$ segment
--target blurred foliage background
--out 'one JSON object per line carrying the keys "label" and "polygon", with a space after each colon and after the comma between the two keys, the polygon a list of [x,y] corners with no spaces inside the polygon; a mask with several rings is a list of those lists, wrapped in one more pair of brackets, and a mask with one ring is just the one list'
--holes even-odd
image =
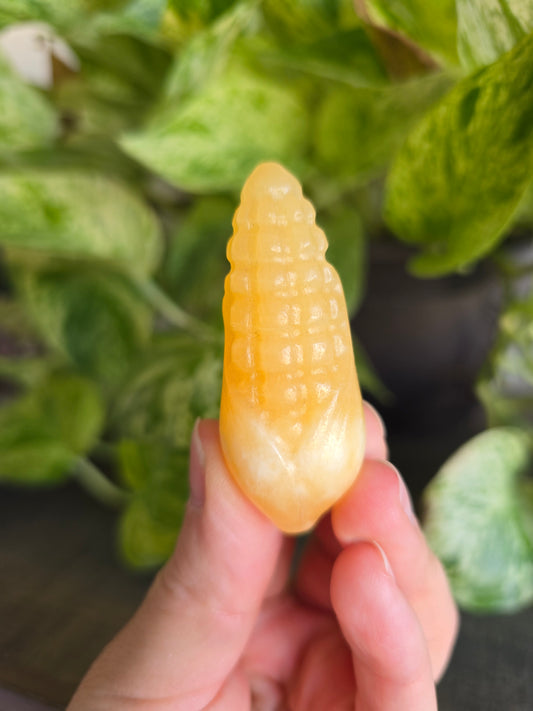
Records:
{"label": "blurred foliage background", "polygon": [[[120,556],[133,568],[150,568],[161,564],[172,550],[187,497],[188,441],[196,417],[217,417],[223,341],[220,307],[226,270],[225,249],[241,184],[259,160],[280,160],[301,179],[330,241],[329,257],[341,274],[351,315],[356,314],[366,289],[368,244],[385,237],[412,246],[411,272],[421,278],[469,272],[479,259],[495,259],[506,277],[528,276],[530,268],[509,262],[501,248],[516,234],[530,235],[533,219],[533,2],[524,0],[115,0],[0,0],[0,480],[4,486],[55,486],[73,478],[104,503],[118,508]],[[497,342],[480,376],[478,389],[491,427],[451,458],[428,489],[427,533],[446,565],[460,603],[474,609],[514,609],[533,600],[533,501],[529,469],[533,412],[532,296],[530,288],[508,289]],[[386,393],[359,343],[355,344],[362,387],[379,399]]]}

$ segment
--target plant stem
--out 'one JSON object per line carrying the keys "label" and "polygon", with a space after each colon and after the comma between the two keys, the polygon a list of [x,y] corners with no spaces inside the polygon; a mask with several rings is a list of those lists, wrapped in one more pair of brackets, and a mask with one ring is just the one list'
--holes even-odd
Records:
{"label": "plant stem", "polygon": [[163,292],[157,284],[150,280],[145,280],[139,279],[134,282],[141,294],[149,304],[171,324],[203,340],[212,342],[220,340],[220,335],[217,331],[206,324],[187,313]]}
{"label": "plant stem", "polygon": [[129,498],[129,493],[113,483],[91,462],[87,459],[80,457],[77,461],[73,473],[74,477],[82,487],[96,499],[106,505],[115,508],[119,508],[123,506]]}

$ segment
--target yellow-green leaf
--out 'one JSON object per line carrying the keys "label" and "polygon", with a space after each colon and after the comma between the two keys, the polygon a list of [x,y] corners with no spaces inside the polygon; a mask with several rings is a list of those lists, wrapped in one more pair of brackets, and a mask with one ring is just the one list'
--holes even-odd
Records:
{"label": "yellow-green leaf", "polygon": [[207,84],[202,91],[183,103],[171,101],[157,112],[145,131],[124,135],[120,142],[125,151],[151,169],[179,187],[198,192],[234,189],[238,190],[255,165],[264,160],[278,160],[294,167],[302,159],[307,140],[307,116],[300,97],[287,86],[256,74],[241,66],[234,66],[222,76]]}
{"label": "yellow-green leaf", "polygon": [[495,61],[504,53],[511,49],[529,33],[533,30],[533,0],[457,0],[458,26],[458,50],[462,64],[469,70],[475,69]]}
{"label": "yellow-green leaf", "polygon": [[65,269],[56,267],[41,271],[26,270],[19,280],[20,292],[28,312],[39,329],[43,339],[52,349],[62,355],[82,373],[103,383],[108,387],[120,380],[149,341],[152,325],[152,312],[134,289],[123,276],[112,271],[92,268]]}
{"label": "yellow-green leaf", "polygon": [[533,34],[495,63],[460,82],[440,103],[427,113],[409,136],[393,163],[388,179],[386,202],[386,218],[391,229],[404,241],[421,246],[423,251],[411,264],[413,271],[424,276],[435,276],[466,267],[490,251],[502,237],[531,178],[533,167]]}
{"label": "yellow-green leaf", "polygon": [[0,480],[25,485],[46,485],[55,483],[64,479],[79,455],[86,453],[94,444],[103,425],[104,409],[98,388],[88,380],[69,374],[56,374],[41,382],[31,391],[0,409]]}
{"label": "yellow-green leaf", "polygon": [[71,259],[99,260],[112,264],[132,273],[147,274],[154,270],[161,256],[162,245],[159,225],[152,211],[138,195],[125,185],[101,174],[70,171],[21,170],[0,173],[0,246]]}
{"label": "yellow-green leaf", "polygon": [[366,8],[371,20],[375,23],[406,35],[437,58],[451,64],[455,64],[457,60],[456,40],[457,24],[455,0],[357,0]]}
{"label": "yellow-green leaf", "polygon": [[530,480],[524,478],[530,463],[530,439],[522,430],[510,428],[495,428],[482,433],[461,447],[444,465],[427,489],[425,499],[426,504],[425,531],[430,544],[445,566],[455,595],[459,603],[467,609],[479,611],[509,611],[518,609],[533,601],[533,500],[530,495]]}
{"label": "yellow-green leaf", "polygon": [[11,151],[35,148],[51,144],[59,132],[58,120],[55,111],[46,99],[35,89],[24,83],[19,77],[15,76],[0,55],[0,151]]}

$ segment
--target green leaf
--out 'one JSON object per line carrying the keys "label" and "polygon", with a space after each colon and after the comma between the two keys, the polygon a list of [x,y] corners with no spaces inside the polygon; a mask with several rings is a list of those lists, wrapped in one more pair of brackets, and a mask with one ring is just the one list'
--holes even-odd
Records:
{"label": "green leaf", "polygon": [[156,41],[156,31],[146,27],[148,38],[121,19],[130,5],[119,13],[111,15],[97,14],[72,33],[71,44],[80,62],[79,71],[67,73],[55,82],[53,90],[54,101],[65,120],[65,129],[70,145],[78,143],[81,136],[94,135],[110,137],[125,131],[137,129],[146,119],[146,115],[160,94],[166,75],[171,63],[171,56],[163,44]]}
{"label": "green leaf", "polygon": [[116,34],[109,23],[104,26],[97,21],[103,19],[104,15],[97,15],[78,32],[73,46],[80,60],[80,71],[66,76],[54,86],[54,98],[56,104],[68,120],[69,137],[71,141],[81,134],[98,134],[112,136],[120,132],[137,128],[145,120],[147,111],[151,109],[160,92],[171,61],[170,56],[163,48],[126,33],[126,27],[120,30],[120,23],[117,19]]}
{"label": "green leaf", "polygon": [[267,18],[278,30],[282,27],[291,34],[308,39],[327,34],[335,28],[338,20],[338,11],[340,3],[336,0],[264,0],[264,13]]}
{"label": "green leaf", "polygon": [[526,298],[518,299],[509,305],[500,317],[498,339],[480,376],[477,386],[477,392],[485,409],[490,426],[513,425],[530,428],[533,432],[533,298],[531,294]]}
{"label": "green leaf", "polygon": [[211,352],[204,355],[198,364],[194,374],[192,391],[189,405],[191,413],[195,421],[198,418],[208,418],[217,419],[219,415],[221,384],[222,386],[222,359],[220,355]]}
{"label": "green leaf", "polygon": [[165,446],[187,448],[195,419],[199,417],[217,417],[221,387],[222,355],[218,350],[205,347],[191,337],[183,335],[174,335],[163,338],[149,349],[137,367],[129,375],[127,384],[117,399],[111,417],[110,427],[123,437],[158,442]]}
{"label": "green leaf", "polygon": [[52,143],[59,131],[57,116],[51,106],[39,92],[26,84],[14,74],[0,56],[0,151],[10,150],[14,151],[35,148]]}
{"label": "green leaf", "polygon": [[90,259],[108,262],[133,273],[147,274],[153,271],[159,261],[162,246],[159,226],[154,214],[137,195],[123,184],[102,175],[71,171],[62,172],[27,170],[0,173],[0,242],[2,246],[72,259]]}
{"label": "green leaf", "polygon": [[74,375],[57,374],[43,381],[32,391],[0,409],[0,480],[24,485],[53,484],[65,479],[78,456],[85,453],[94,445],[104,423],[104,409],[97,387],[89,381]]}
{"label": "green leaf", "polygon": [[86,29],[86,24],[91,22],[94,15],[102,14],[121,13],[127,20],[132,16],[139,21],[142,16],[146,22],[151,20],[156,7],[164,5],[164,0],[110,0],[0,0],[0,27],[17,22],[32,21],[42,21],[54,26],[64,33],[72,32],[75,34]]}
{"label": "green leaf", "polygon": [[187,29],[191,33],[210,23],[211,22],[236,4],[237,0],[169,0],[169,4],[173,11],[176,19],[180,25]]}
{"label": "green leaf", "polygon": [[74,269],[51,268],[43,271],[25,271],[20,278],[20,290],[28,312],[39,329],[44,341],[56,351],[67,358],[80,372],[109,386],[121,379],[149,341],[152,328],[152,313],[125,278],[113,271],[78,268]]}
{"label": "green leaf", "polygon": [[425,531],[430,544],[445,566],[454,593],[459,603],[466,609],[477,611],[512,611],[533,602],[533,499],[524,497],[531,482],[522,478],[530,463],[530,439],[523,431],[511,428],[500,428],[486,431],[465,444],[446,462],[428,488],[425,497],[427,508]]}
{"label": "green leaf", "polygon": [[451,79],[442,73],[383,88],[332,88],[326,95],[319,108],[314,136],[317,164],[322,170],[343,181],[351,184],[364,182],[381,171],[392,158],[401,145],[410,129],[414,127],[422,114],[444,94],[451,84]]}
{"label": "green leaf", "polygon": [[341,0],[263,0],[263,10],[266,20],[273,31],[283,39],[308,42],[316,40],[331,34],[337,30],[349,28],[359,23],[352,4]]}
{"label": "green leaf", "polygon": [[457,52],[456,45],[457,23],[455,0],[438,0],[431,2],[427,0],[361,0],[372,22],[403,34],[444,62],[452,64],[457,63]]}
{"label": "green leaf", "polygon": [[171,56],[165,48],[124,33],[109,34],[91,24],[72,43],[82,65],[81,71],[112,75],[132,92],[135,91],[141,100],[152,101],[157,98],[171,63]]}
{"label": "green leaf", "polygon": [[171,236],[168,253],[164,266],[164,275],[168,289],[178,303],[187,311],[199,318],[222,328],[222,316],[221,303],[224,290],[224,280],[229,267],[226,257],[226,244],[232,232],[232,220],[235,206],[233,201],[219,197],[202,197],[197,200]]}
{"label": "green leaf", "polygon": [[56,0],[0,0],[0,27],[17,22],[33,20],[43,21],[61,29],[67,29],[83,19],[86,9],[84,0],[71,0],[60,2]]}
{"label": "green leaf", "polygon": [[92,29],[100,33],[108,35],[115,34],[121,34],[136,37],[146,42],[159,43],[161,38],[160,29],[167,4],[167,0],[133,0],[119,3],[121,6],[114,10],[108,7],[106,0],[102,0],[100,4],[105,12],[98,13],[94,19]]}
{"label": "green leaf", "polygon": [[354,87],[382,86],[388,83],[387,75],[381,59],[363,27],[355,27],[350,29],[336,31],[316,41],[304,43],[296,41],[281,43],[278,47],[257,45],[254,52],[264,62],[282,70],[296,70],[304,75]]}
{"label": "green leaf", "polygon": [[49,355],[43,355],[43,347],[36,330],[26,310],[21,302],[12,298],[0,298],[0,381],[6,381],[22,387],[35,387],[48,375],[55,364]]}
{"label": "green leaf", "polygon": [[[148,507],[142,498],[134,498],[121,515],[119,530],[119,545],[121,557],[126,565],[134,569],[147,570],[161,566],[172,552],[179,532],[179,525],[172,527],[162,524],[151,516]],[[176,510],[176,518],[181,515],[179,510]]]}
{"label": "green leaf", "polygon": [[364,294],[365,288],[366,256],[366,243],[362,223],[358,213],[355,209],[347,206],[342,206],[319,220],[328,240],[327,259],[336,269],[341,279],[348,311],[350,317],[354,314]]}
{"label": "green leaf", "polygon": [[41,407],[41,416],[52,422],[64,445],[77,454],[83,454],[89,451],[95,443],[100,433],[104,419],[103,404],[97,388],[92,382],[75,375],[58,375],[51,377],[47,384],[37,391]]}
{"label": "green leaf", "polygon": [[529,0],[457,0],[458,30],[458,48],[459,56],[464,67],[470,70],[492,63],[503,54],[511,49],[529,33],[533,30],[533,2]]}
{"label": "green leaf", "polygon": [[389,174],[385,211],[389,227],[404,241],[420,245],[425,251],[411,262],[413,271],[421,276],[436,276],[465,267],[489,252],[502,237],[531,178],[533,146],[533,35],[496,63],[459,83],[435,108],[428,112],[409,137],[397,156]]}
{"label": "green leaf", "polygon": [[0,482],[25,486],[51,486],[63,482],[68,476],[69,469],[74,465],[75,457],[62,444],[46,432],[42,432],[36,427],[28,428],[27,437],[22,433],[22,425],[16,420],[13,428],[7,428],[1,439],[3,451],[0,457]]}
{"label": "green leaf", "polygon": [[[184,449],[158,446],[150,443],[127,439],[123,439],[118,444],[119,472],[121,480],[133,493],[142,495],[151,509],[151,513],[167,525],[175,525],[180,522],[175,519],[176,504],[179,500],[181,505],[186,501],[189,492],[188,473],[188,462],[189,458],[188,447]],[[168,502],[168,497],[175,500]]]}
{"label": "green leaf", "polygon": [[188,455],[186,451],[155,446],[130,440],[123,440],[119,447],[121,479],[135,492],[130,503],[122,515],[120,523],[119,536],[120,550],[123,558],[128,565],[135,568],[152,568],[163,563],[172,552],[182,521],[188,496]]}
{"label": "green leaf", "polygon": [[126,152],[179,187],[198,192],[239,189],[247,176],[258,163],[264,160],[277,160],[293,166],[300,161],[307,142],[307,117],[299,96],[287,87],[253,73],[241,66],[234,66],[182,104],[171,102],[156,113],[145,131],[125,135],[120,142]]}
{"label": "green leaf", "polygon": [[42,346],[39,341],[36,331],[26,311],[21,303],[11,297],[0,298],[0,333],[1,343],[0,350],[2,355],[15,358],[20,357],[37,355],[42,350]]}
{"label": "green leaf", "polygon": [[521,199],[514,216],[514,220],[521,225],[524,225],[528,227],[533,227],[533,182],[530,182]]}
{"label": "green leaf", "polygon": [[34,387],[48,375],[52,368],[52,364],[49,359],[42,357],[8,358],[4,356],[0,356],[0,380],[10,381],[12,383],[27,387]]}
{"label": "green leaf", "polygon": [[166,96],[182,100],[186,97],[199,92],[205,84],[222,74],[230,57],[231,51],[235,42],[240,35],[258,22],[258,10],[256,1],[252,0],[248,2],[240,2],[218,18],[215,22],[202,31],[195,33],[183,49],[176,57],[174,63],[169,72],[166,82]]}
{"label": "green leaf", "polygon": [[68,120],[72,128],[72,137],[79,140],[79,136],[100,136],[113,137],[127,130],[137,128],[142,122],[148,107],[146,99],[131,84],[99,67],[85,67],[82,72],[67,79],[59,84],[54,93],[55,105]]}
{"label": "green leaf", "polygon": [[[136,4],[134,0],[130,2],[127,0],[74,0],[79,3],[80,3],[89,10],[98,12],[104,10],[110,11],[114,10],[118,11],[125,6],[127,7],[130,4]],[[147,5],[156,4],[160,1],[158,0],[146,0]],[[140,0],[142,4],[144,0]]]}

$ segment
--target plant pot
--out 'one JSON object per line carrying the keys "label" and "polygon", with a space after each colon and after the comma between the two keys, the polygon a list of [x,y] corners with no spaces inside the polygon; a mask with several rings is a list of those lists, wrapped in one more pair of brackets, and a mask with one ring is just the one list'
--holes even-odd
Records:
{"label": "plant pot", "polygon": [[368,291],[361,308],[353,322],[354,331],[366,350],[380,377],[393,395],[389,403],[375,403],[382,413],[387,426],[392,460],[400,467],[414,494],[418,494],[444,461],[458,446],[485,427],[484,413],[475,396],[474,385],[478,372],[487,357],[496,335],[503,294],[501,278],[495,268],[486,261],[468,275],[425,280],[411,276],[405,266],[412,252],[400,244],[390,241],[379,241],[371,245],[369,257]]}

